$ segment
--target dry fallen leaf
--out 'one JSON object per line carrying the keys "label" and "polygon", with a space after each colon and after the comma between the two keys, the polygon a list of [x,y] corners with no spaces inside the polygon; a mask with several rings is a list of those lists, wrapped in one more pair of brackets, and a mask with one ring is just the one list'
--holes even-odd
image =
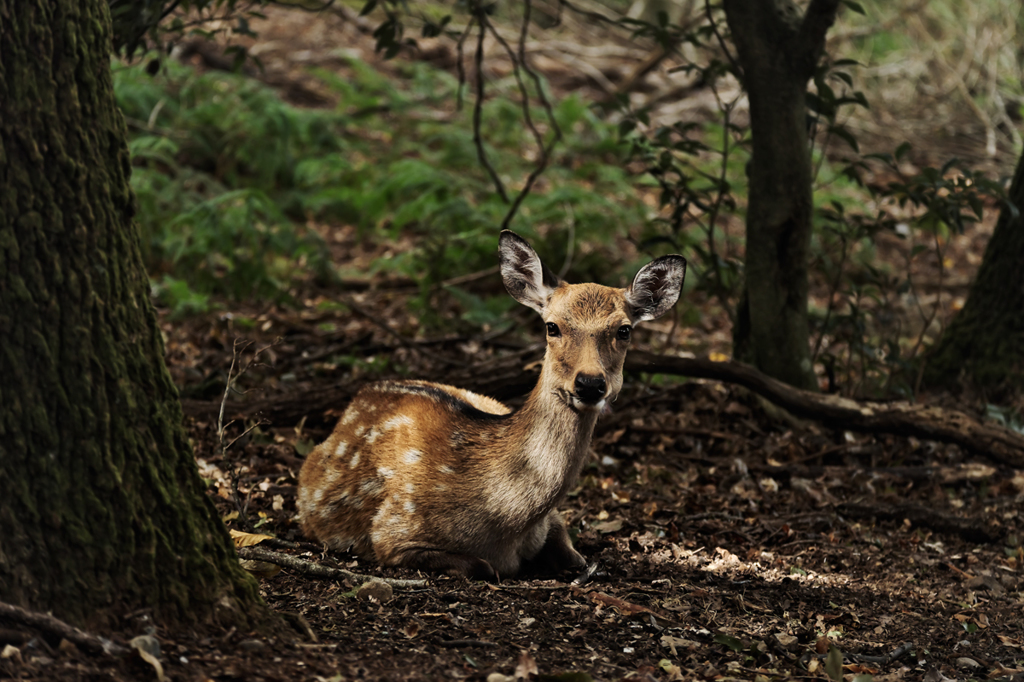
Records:
{"label": "dry fallen leaf", "polygon": [[238,530],[230,529],[229,532],[237,548],[246,547],[256,545],[273,537],[271,535],[246,533]]}
{"label": "dry fallen leaf", "polygon": [[616,519],[617,520],[606,521],[595,523],[592,527],[601,533],[605,534],[619,531],[623,526],[622,520]]}
{"label": "dry fallen leaf", "polygon": [[538,675],[539,673],[536,662],[527,650],[521,652],[514,676],[517,679],[528,680],[530,675]]}
{"label": "dry fallen leaf", "polygon": [[360,599],[374,601],[378,603],[385,603],[389,601],[393,598],[393,589],[390,584],[379,580],[373,579],[364,583],[355,590],[356,597]]}
{"label": "dry fallen leaf", "polygon": [[130,640],[129,645],[136,651],[140,658],[154,668],[158,682],[164,682],[168,679],[165,674],[161,663],[159,659],[160,653],[160,649],[159,642],[156,638],[149,635],[141,635]]}

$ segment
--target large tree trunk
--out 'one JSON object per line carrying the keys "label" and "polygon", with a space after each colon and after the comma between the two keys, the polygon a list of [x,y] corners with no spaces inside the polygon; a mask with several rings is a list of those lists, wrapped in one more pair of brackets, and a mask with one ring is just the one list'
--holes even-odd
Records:
{"label": "large tree trunk", "polygon": [[990,394],[1024,390],[1024,213],[1024,155],[1018,162],[1008,197],[1018,212],[1003,208],[964,307],[956,316],[926,360],[925,384],[949,387],[965,383],[984,389]]}
{"label": "large tree trunk", "polygon": [[264,613],[255,582],[242,571],[225,530],[203,490],[183,426],[180,403],[163,361],[163,349],[143,269],[129,183],[130,170],[123,119],[115,105],[110,72],[110,22],[106,0],[0,0],[0,415],[0,600],[44,611],[78,623],[100,625],[128,611],[146,607],[163,622],[210,618],[249,623]]}
{"label": "large tree trunk", "polygon": [[838,0],[813,0],[804,14],[789,0],[726,0],[724,6],[750,104],[752,154],[748,172],[749,189],[744,286],[734,332],[734,354],[767,374],[800,388],[816,388],[809,345],[807,264],[812,224],[812,169],[807,126],[806,87],[822,51],[825,35],[834,20]]}

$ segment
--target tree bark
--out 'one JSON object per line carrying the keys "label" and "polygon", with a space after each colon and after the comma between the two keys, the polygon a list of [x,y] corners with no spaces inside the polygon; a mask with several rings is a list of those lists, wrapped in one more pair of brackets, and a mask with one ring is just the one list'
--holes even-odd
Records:
{"label": "tree bark", "polygon": [[0,0],[0,340],[0,482],[0,601],[49,613],[77,624],[103,627],[127,612],[144,608],[163,622],[217,620],[251,624],[266,614],[254,580],[240,569],[233,546],[202,486],[182,423],[180,403],[165,366],[162,343],[142,263],[129,180],[130,168],[123,119],[115,104],[110,73],[110,19],[106,0]]}
{"label": "tree bark", "polygon": [[945,332],[936,346],[925,359],[924,383],[929,386],[953,387],[966,384],[981,388],[998,400],[999,394],[1024,391],[1024,216],[1019,212],[1024,210],[1024,155],[1018,162],[1007,198],[1018,208],[1016,214],[1007,207],[1002,210],[965,304]]}
{"label": "tree bark", "polygon": [[816,389],[809,344],[807,260],[812,226],[812,170],[807,123],[806,88],[823,49],[826,32],[834,21],[838,0],[813,0],[803,14],[790,0],[725,0],[724,6],[750,106],[752,153],[748,171],[749,191],[746,233],[745,282],[734,331],[734,355],[769,375],[800,388]]}

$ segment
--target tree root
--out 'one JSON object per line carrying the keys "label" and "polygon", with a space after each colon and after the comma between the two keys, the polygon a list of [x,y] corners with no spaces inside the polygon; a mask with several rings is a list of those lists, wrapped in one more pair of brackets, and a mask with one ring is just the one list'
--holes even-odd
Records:
{"label": "tree root", "polygon": [[990,422],[984,422],[961,411],[904,402],[861,402],[832,395],[823,395],[795,388],[768,376],[747,365],[735,361],[715,362],[708,360],[654,355],[634,350],[626,359],[625,369],[632,371],[661,373],[717,380],[744,386],[798,417],[816,420],[829,427],[861,432],[886,433],[954,444],[997,463],[1024,470],[1024,435]]}
{"label": "tree root", "polygon": [[885,506],[851,503],[844,503],[837,506],[836,510],[839,514],[857,519],[872,518],[880,520],[901,521],[906,520],[916,527],[923,527],[940,533],[959,536],[969,542],[979,544],[996,542],[1001,539],[987,528],[973,520],[946,515],[932,509],[912,504],[902,504],[894,506]]}
{"label": "tree root", "polygon": [[50,615],[37,612],[0,601],[0,620],[16,623],[41,631],[56,638],[62,638],[86,650],[116,656],[122,656],[128,654],[130,650],[105,638],[90,634]]}

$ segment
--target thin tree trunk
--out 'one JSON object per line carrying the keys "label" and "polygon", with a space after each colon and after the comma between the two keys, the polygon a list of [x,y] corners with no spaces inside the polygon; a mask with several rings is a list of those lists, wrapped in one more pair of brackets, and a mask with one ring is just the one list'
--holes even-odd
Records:
{"label": "thin tree trunk", "polygon": [[748,171],[749,188],[744,287],[734,332],[734,354],[767,374],[800,388],[816,388],[809,345],[807,260],[812,226],[812,170],[807,128],[806,87],[823,49],[825,35],[834,20],[838,0],[813,0],[804,14],[789,0],[725,0],[724,6],[749,100],[753,149]]}
{"label": "thin tree trunk", "polygon": [[0,600],[87,625],[103,625],[130,610],[145,608],[162,621],[218,619],[249,624],[264,614],[255,582],[240,569],[229,538],[203,489],[182,424],[181,407],[163,360],[163,348],[140,255],[129,183],[130,169],[123,118],[115,106],[110,71],[110,22],[106,0],[0,0],[0,447]]}
{"label": "thin tree trunk", "polygon": [[983,389],[997,400],[1003,392],[1018,393],[1024,390],[1024,218],[1020,213],[1024,208],[1024,155],[1018,163],[1008,196],[1018,213],[1004,207],[1002,211],[965,304],[926,359],[924,379],[926,385],[950,387],[966,383]]}

